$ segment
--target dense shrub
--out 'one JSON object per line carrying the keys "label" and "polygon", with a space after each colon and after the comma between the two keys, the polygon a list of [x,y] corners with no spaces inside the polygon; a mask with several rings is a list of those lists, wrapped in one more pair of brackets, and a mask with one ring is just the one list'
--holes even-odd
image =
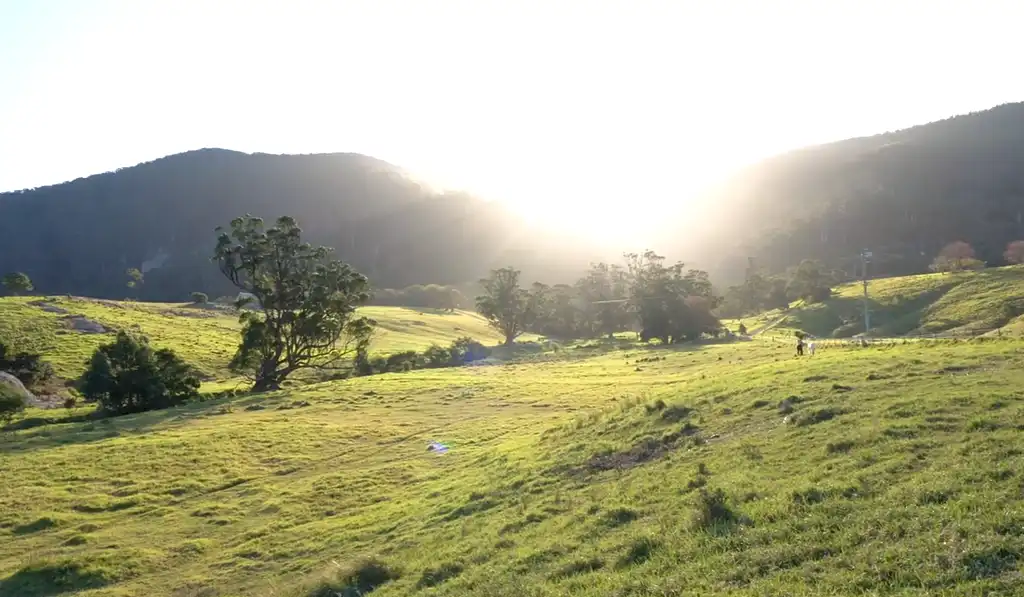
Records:
{"label": "dense shrub", "polygon": [[466,336],[458,339],[453,342],[451,346],[451,353],[454,364],[462,364],[484,359],[491,355],[491,349],[470,337]]}
{"label": "dense shrub", "polygon": [[203,305],[209,302],[209,298],[207,294],[202,292],[193,292],[189,295],[193,303]]}
{"label": "dense shrub", "polygon": [[25,408],[26,404],[24,397],[17,391],[7,385],[0,383],[0,423],[9,423],[15,416]]}
{"label": "dense shrub", "polygon": [[165,408],[176,405],[197,397],[200,380],[194,369],[183,361],[172,351],[167,349],[153,350],[145,337],[137,337],[121,331],[114,342],[97,348],[88,364],[88,368],[81,378],[81,392],[87,401],[97,402],[102,410],[110,414],[123,414]]}
{"label": "dense shrub", "polygon": [[9,350],[4,344],[0,342],[0,371],[5,371],[15,376],[27,387],[31,389],[39,386],[52,378],[54,373],[50,364],[42,360],[41,356],[37,354],[24,353],[10,354]]}

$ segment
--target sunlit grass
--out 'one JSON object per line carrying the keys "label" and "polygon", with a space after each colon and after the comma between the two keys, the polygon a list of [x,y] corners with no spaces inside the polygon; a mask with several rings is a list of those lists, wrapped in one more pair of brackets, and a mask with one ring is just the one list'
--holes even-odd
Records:
{"label": "sunlit grass", "polygon": [[[953,595],[1016,594],[1024,551],[1024,495],[1020,492],[1024,431],[1024,345],[1014,339],[829,349],[811,358],[792,359],[789,348],[754,342],[668,349],[565,349],[550,361],[390,374],[315,385],[264,396],[228,399],[110,420],[39,427],[9,435],[0,446],[0,594],[34,596],[70,593],[92,596],[266,595],[306,597],[318,586],[340,588],[370,561],[389,572],[373,595],[797,595],[848,594]],[[452,446],[446,455],[425,450],[432,439]]]}

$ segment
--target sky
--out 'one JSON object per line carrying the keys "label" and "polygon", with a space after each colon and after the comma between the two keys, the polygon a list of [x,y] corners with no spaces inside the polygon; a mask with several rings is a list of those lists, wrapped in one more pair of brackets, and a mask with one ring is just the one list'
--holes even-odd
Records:
{"label": "sky", "polygon": [[441,187],[466,189],[548,219],[572,215],[588,227],[622,223],[620,205],[681,205],[740,166],[791,148],[896,129],[1024,99],[1017,44],[1024,3],[1011,1],[739,0],[464,0],[0,0],[0,191],[43,186],[203,147],[274,153],[358,152],[390,161]]}

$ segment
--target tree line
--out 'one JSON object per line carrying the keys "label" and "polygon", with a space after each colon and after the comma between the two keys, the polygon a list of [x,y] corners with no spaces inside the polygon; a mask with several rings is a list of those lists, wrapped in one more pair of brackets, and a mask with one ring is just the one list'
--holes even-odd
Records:
{"label": "tree line", "polygon": [[663,256],[649,250],[643,253],[627,253],[622,264],[596,263],[574,284],[548,285],[536,282],[528,286],[521,283],[521,271],[511,267],[493,270],[489,277],[479,281],[484,291],[476,300],[477,309],[503,337],[507,345],[524,333],[533,332],[559,338],[593,338],[630,330],[637,331],[643,340],[657,339],[666,344],[699,339],[703,334],[719,334],[722,326],[712,312],[719,303],[706,271],[686,268],[683,262],[669,264]]}

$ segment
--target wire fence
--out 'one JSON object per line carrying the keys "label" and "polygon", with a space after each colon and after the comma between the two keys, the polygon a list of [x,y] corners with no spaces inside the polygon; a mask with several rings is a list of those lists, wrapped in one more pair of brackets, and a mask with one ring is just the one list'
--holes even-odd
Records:
{"label": "wire fence", "polygon": [[[828,348],[858,346],[883,345],[891,345],[915,342],[970,340],[978,339],[982,340],[1021,339],[1020,335],[1007,333],[1001,328],[974,328],[967,330],[960,330],[939,332],[927,334],[917,334],[898,336],[883,336],[839,338],[822,338],[809,336],[805,337],[805,344],[813,342],[816,350]],[[795,347],[797,340],[793,334],[777,334],[763,333],[751,337],[754,340],[776,344],[790,345]]]}

